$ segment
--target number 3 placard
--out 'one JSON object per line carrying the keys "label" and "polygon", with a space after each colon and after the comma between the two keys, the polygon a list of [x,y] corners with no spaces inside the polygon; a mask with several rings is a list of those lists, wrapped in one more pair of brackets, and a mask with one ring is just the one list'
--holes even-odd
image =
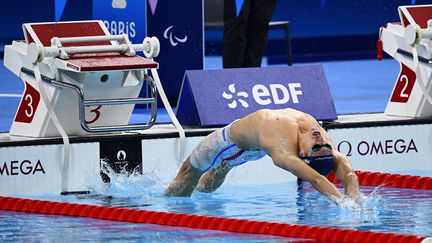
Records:
{"label": "number 3 placard", "polygon": [[29,84],[25,81],[25,91],[21,100],[21,101],[15,120],[17,122],[27,123],[31,123],[36,112],[40,99],[40,95],[39,91],[34,88]]}

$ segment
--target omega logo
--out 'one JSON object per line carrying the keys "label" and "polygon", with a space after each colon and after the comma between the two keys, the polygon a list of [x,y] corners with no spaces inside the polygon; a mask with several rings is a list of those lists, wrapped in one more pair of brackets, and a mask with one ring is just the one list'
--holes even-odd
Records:
{"label": "omega logo", "polygon": [[35,174],[37,173],[44,174],[46,173],[40,160],[39,159],[36,163],[32,163],[30,160],[16,161],[18,160],[13,160],[9,162],[5,162],[1,165],[0,163],[0,176],[5,176],[26,175]]}
{"label": "omega logo", "polygon": [[418,153],[417,146],[412,138],[408,141],[401,139],[394,140],[392,139],[380,141],[361,141],[356,144],[352,144],[348,141],[341,141],[338,145],[337,149],[339,151],[347,156],[352,156],[355,151],[359,156],[375,155],[379,155],[400,154],[412,152]]}

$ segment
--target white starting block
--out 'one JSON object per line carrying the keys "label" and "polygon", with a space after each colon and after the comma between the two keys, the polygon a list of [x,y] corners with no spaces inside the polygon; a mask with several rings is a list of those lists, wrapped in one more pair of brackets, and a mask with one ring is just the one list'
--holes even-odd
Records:
{"label": "white starting block", "polygon": [[[174,114],[162,87],[157,70],[159,64],[152,59],[159,54],[160,47],[157,37],[146,37],[142,44],[131,44],[126,35],[110,35],[102,21],[76,21],[74,22],[42,23],[23,24],[25,41],[13,41],[12,45],[6,45],[4,52],[4,65],[24,81],[25,88],[9,134],[5,134],[0,148],[0,192],[6,193],[61,192],[82,191],[82,175],[94,178],[102,174],[102,161],[109,160],[107,165],[118,170],[129,168],[128,172],[142,172],[141,145],[136,143],[138,138],[126,141],[118,141],[114,148],[119,150],[111,156],[111,148],[102,148],[97,136],[92,136],[95,142],[81,144],[76,142],[70,143],[69,136],[73,136],[77,139],[88,138],[90,133],[108,133],[110,138],[131,135],[123,132],[134,130],[134,134],[142,134],[155,124],[157,113],[157,99],[159,95],[181,139],[176,139],[177,162],[183,155],[183,143],[186,134]],[[36,146],[36,151],[30,152],[32,159],[15,158],[28,155],[28,144],[19,146],[2,146],[9,141],[31,141],[44,144],[48,136],[55,140],[60,136],[63,142],[59,147],[56,142],[52,145]],[[135,104],[150,104],[151,114],[147,121],[139,124],[129,124],[129,120]],[[138,97],[144,84],[148,85],[149,97]],[[146,58],[136,55],[140,50]],[[42,147],[50,148],[44,152]]]}
{"label": "white starting block", "polygon": [[[110,35],[102,21],[81,21],[77,22],[43,23],[23,24],[25,41],[15,41],[5,47],[4,65],[23,80],[25,84],[25,90],[10,131],[11,135],[38,137],[48,137],[62,135],[58,128],[59,122],[67,135],[83,135],[94,132],[111,132],[116,131],[139,130],[150,128],[155,123],[157,107],[157,87],[158,77],[151,77],[147,72],[155,72],[159,65],[151,59],[159,54],[159,43],[156,37],[147,37],[142,44],[131,44],[126,35]],[[151,118],[145,123],[128,125],[131,114],[135,104],[151,104]],[[149,86],[149,97],[143,98],[138,97],[144,82]],[[143,51],[147,59],[135,54],[139,51]]]}
{"label": "white starting block", "polygon": [[380,38],[383,50],[399,62],[401,66],[401,70],[393,90],[385,111],[385,115],[390,115],[412,117],[428,117],[432,116],[432,100],[431,96],[432,92],[431,88],[432,82],[432,5],[421,5],[417,6],[400,6],[398,10],[401,22],[399,23],[389,23],[384,27],[380,27]]}

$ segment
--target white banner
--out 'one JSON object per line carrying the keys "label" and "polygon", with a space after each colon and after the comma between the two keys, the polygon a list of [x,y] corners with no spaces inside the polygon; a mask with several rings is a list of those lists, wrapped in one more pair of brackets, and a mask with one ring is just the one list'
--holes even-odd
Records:
{"label": "white banner", "polygon": [[[42,145],[26,146],[6,147],[0,148],[0,195],[24,195],[47,194],[60,194],[62,191],[61,185],[62,185],[62,145]],[[70,163],[67,169],[67,175],[63,175],[67,182],[67,191],[88,191],[87,185],[90,179],[99,176],[99,148],[98,143],[82,143],[80,144],[72,144],[71,151]]]}
{"label": "white banner", "polygon": [[337,149],[346,156],[352,162],[354,169],[358,170],[367,171],[395,173],[403,173],[426,175],[422,172],[432,172],[432,154],[431,150],[432,130],[432,124],[426,124],[424,125],[409,125],[349,128],[333,129],[329,129],[329,132]]}

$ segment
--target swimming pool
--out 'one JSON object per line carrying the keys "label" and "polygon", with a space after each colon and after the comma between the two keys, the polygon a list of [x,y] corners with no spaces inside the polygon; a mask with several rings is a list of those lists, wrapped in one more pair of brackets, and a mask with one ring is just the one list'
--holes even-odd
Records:
{"label": "swimming pool", "polygon": [[[152,176],[143,176],[133,178],[117,177],[110,186],[101,183],[91,185],[92,194],[58,196],[48,195],[31,198],[65,202],[169,212],[283,223],[391,233],[425,236],[432,236],[432,190],[422,190],[362,186],[361,191],[365,196],[362,208],[353,208],[348,205],[336,206],[311,188],[307,183],[302,188],[298,188],[296,182],[259,185],[225,185],[213,194],[195,193],[190,198],[164,197],[163,193],[166,183]],[[36,236],[49,241],[58,241],[64,239],[72,241],[81,240],[101,241],[112,240],[166,240],[185,241],[194,240],[217,241],[279,241],[288,239],[274,236],[230,233],[221,231],[198,230],[179,227],[172,227],[107,221],[103,220],[20,213],[1,211],[1,224],[0,239],[26,240]]]}
{"label": "swimming pool", "polygon": [[[221,231],[207,230],[199,230],[182,227],[177,227],[163,226],[151,224],[139,224],[84,218],[69,217],[22,213],[18,212],[0,211],[0,241],[17,242],[31,241],[54,242],[79,242],[84,241],[89,242],[121,242],[162,241],[179,242],[202,241],[210,242],[241,241],[278,242],[283,240],[287,242],[287,238],[265,235],[241,234]],[[306,241],[303,239],[297,239],[297,241]]]}

